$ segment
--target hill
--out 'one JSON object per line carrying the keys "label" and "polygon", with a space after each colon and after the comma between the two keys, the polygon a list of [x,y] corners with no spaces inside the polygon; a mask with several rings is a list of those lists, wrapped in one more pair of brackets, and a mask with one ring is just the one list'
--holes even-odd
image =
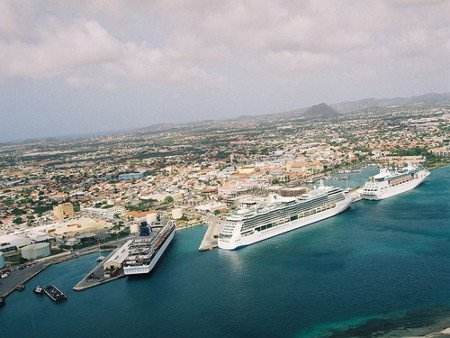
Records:
{"label": "hill", "polygon": [[303,114],[305,117],[314,118],[321,117],[319,118],[334,117],[340,115],[337,111],[328,105],[324,103],[320,103],[322,104],[315,105],[306,110]]}

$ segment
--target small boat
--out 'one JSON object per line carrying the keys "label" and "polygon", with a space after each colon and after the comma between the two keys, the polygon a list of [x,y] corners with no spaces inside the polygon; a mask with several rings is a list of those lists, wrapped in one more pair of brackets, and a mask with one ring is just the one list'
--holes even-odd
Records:
{"label": "small boat", "polygon": [[22,284],[20,285],[19,285],[14,289],[19,292],[20,292],[24,290],[25,288],[26,287]]}
{"label": "small boat", "polygon": [[34,293],[39,294],[43,294],[43,289],[42,287],[38,285],[38,286],[35,287],[33,291]]}
{"label": "small boat", "polygon": [[96,261],[99,262],[103,261],[106,257],[102,255],[100,255],[97,259]]}

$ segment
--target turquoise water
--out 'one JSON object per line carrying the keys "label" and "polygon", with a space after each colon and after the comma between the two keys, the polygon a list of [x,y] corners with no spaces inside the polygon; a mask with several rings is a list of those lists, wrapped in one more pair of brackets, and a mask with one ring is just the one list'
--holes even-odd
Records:
{"label": "turquoise water", "polygon": [[[379,168],[375,166],[367,166],[369,167],[362,168],[360,172],[354,172],[342,174],[337,173],[332,176],[328,179],[324,179],[324,184],[343,188],[343,189],[348,188],[353,188],[360,187],[367,181],[368,177],[372,176],[379,173]],[[311,188],[318,185],[318,181],[314,183],[309,183],[305,185]]]}
{"label": "turquoise water", "polygon": [[[421,325],[450,310],[450,167],[433,171],[428,180],[414,190],[384,201],[361,201],[341,215],[278,237],[232,252],[216,250],[202,253],[196,251],[205,229],[201,227],[180,231],[158,267],[151,275],[143,278],[124,279],[82,292],[76,293],[70,290],[95,263],[96,255],[86,256],[51,267],[29,282],[24,292],[14,294],[7,299],[7,304],[0,311],[0,336],[31,337],[119,337],[140,335],[147,337],[290,337],[345,336],[351,333],[363,336],[375,331],[406,325],[410,326]],[[68,294],[69,300],[63,304],[54,304],[46,297],[32,294],[33,285],[53,282]],[[357,331],[346,331],[350,327]]]}
{"label": "turquoise water", "polygon": [[[337,186],[343,188],[352,188],[361,186],[367,181],[368,177],[372,176],[379,173],[379,168],[375,166],[367,166],[369,167],[362,168],[360,172],[355,172],[340,174],[336,174],[329,179],[325,180],[325,183],[328,185]],[[349,179],[341,179],[347,177]]]}

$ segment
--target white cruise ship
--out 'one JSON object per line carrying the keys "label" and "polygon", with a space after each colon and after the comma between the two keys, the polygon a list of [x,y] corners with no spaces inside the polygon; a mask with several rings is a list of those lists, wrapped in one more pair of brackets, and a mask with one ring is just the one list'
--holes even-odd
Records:
{"label": "white cruise ship", "polygon": [[379,174],[371,177],[369,182],[366,182],[363,188],[362,195],[365,199],[374,200],[378,200],[388,198],[415,188],[418,185],[430,174],[428,170],[422,167],[413,167],[409,166],[398,170],[390,170],[386,168],[381,168]]}
{"label": "white cruise ship", "polygon": [[298,228],[333,216],[342,212],[348,208],[352,202],[352,198],[341,190],[343,189],[324,186],[322,186],[299,197],[284,197],[274,194],[269,195],[266,204],[256,206],[252,208],[242,207],[234,214],[228,217],[224,223],[221,232],[219,233],[218,246],[222,249],[231,250],[261,241],[269,238]]}
{"label": "white cruise ship", "polygon": [[[175,223],[171,221],[166,223],[161,222],[154,224],[149,228],[146,223],[141,226],[141,234],[132,240],[128,247],[128,255],[124,263],[123,269],[125,275],[148,274],[155,266],[173,239],[175,234]],[[161,228],[159,232],[152,230],[156,228]]]}

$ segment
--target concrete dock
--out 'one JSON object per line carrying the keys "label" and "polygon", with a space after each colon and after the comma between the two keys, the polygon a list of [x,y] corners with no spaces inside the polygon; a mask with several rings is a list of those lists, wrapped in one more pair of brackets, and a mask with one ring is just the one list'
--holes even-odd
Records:
{"label": "concrete dock", "polygon": [[[11,268],[8,278],[0,279],[0,297],[6,297],[15,291],[17,286],[24,284],[51,265],[58,264],[67,260],[79,257],[85,255],[106,250],[106,248],[114,248],[119,247],[127,240],[132,237],[125,238],[122,238],[105,244],[101,247],[95,246],[85,248],[75,251],[69,251],[36,260],[34,262],[30,262]],[[108,279],[110,280],[117,279],[116,276]],[[36,285],[32,285],[33,289]]]}
{"label": "concrete dock", "polygon": [[352,197],[353,201],[354,202],[355,202],[359,201],[363,199],[362,196],[362,188],[361,188],[354,190],[350,192],[350,196]]}
{"label": "concrete dock", "polygon": [[214,248],[218,246],[218,235],[220,231],[221,226],[219,221],[218,219],[214,219],[209,222],[209,225],[207,230],[200,245],[198,250],[200,251],[204,251],[211,250]]}
{"label": "concrete dock", "polygon": [[[221,224],[219,219],[215,217],[211,217],[207,222],[208,228],[206,232],[198,249],[200,251],[207,251],[212,249],[218,246],[218,235],[220,231],[220,224]],[[362,195],[361,197],[362,190],[361,188],[353,190],[349,193],[354,202],[362,200]]]}
{"label": "concrete dock", "polygon": [[117,249],[113,251],[96,266],[79,282],[73,287],[73,291],[80,291],[84,290],[100,285],[116,280],[125,276],[122,269],[120,269],[118,275],[111,277],[104,277],[103,263],[107,261],[117,250]]}
{"label": "concrete dock", "polygon": [[48,264],[46,263],[37,263],[31,266],[25,268],[12,271],[7,278],[0,279],[0,297],[5,297],[9,296],[13,292],[14,292],[17,286],[24,284],[42,271],[47,268]]}

